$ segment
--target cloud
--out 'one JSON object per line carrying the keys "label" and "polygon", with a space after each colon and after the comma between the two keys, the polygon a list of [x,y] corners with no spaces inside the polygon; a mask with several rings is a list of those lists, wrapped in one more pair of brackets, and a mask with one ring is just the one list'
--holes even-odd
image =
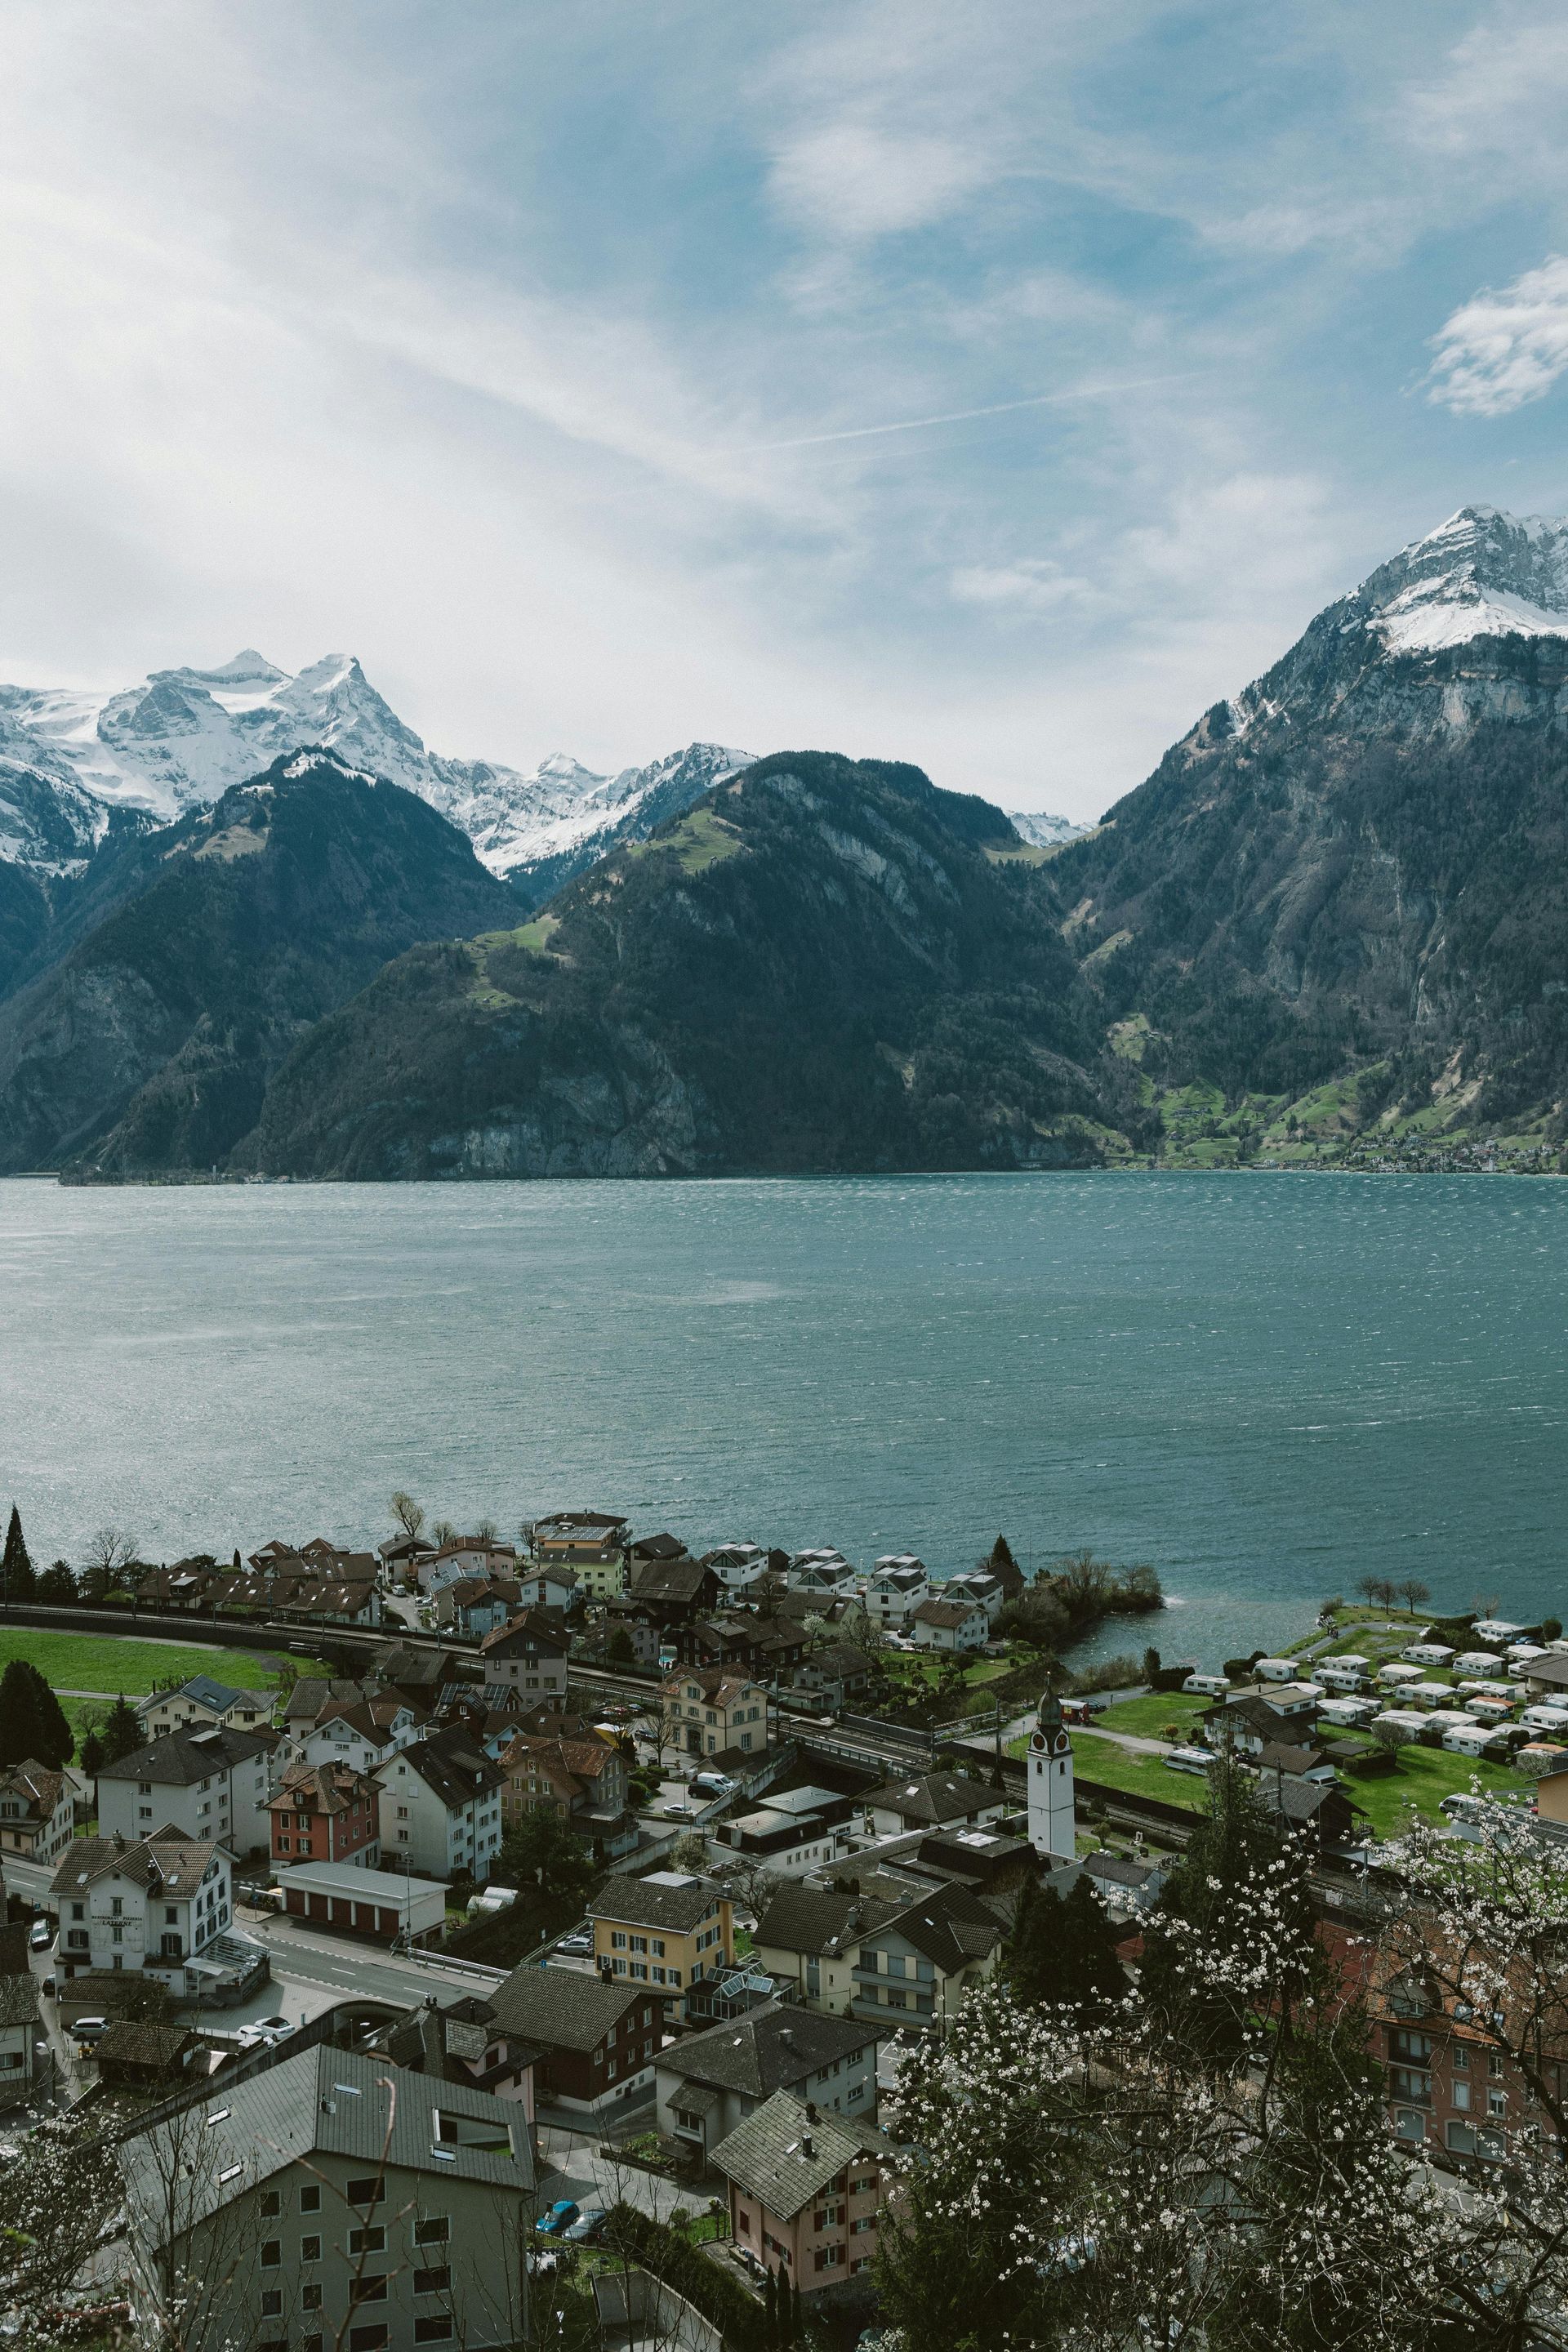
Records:
{"label": "cloud", "polygon": [[1009,564],[967,566],[954,572],[950,583],[952,595],[959,603],[1034,614],[1052,613],[1068,605],[1092,606],[1108,601],[1089,579],[1069,573],[1050,559],[1021,559]]}
{"label": "cloud", "polygon": [[1429,374],[1429,401],[1461,415],[1500,417],[1545,395],[1568,367],[1568,257],[1553,256],[1499,290],[1485,289],[1452,313],[1431,342],[1436,355]]}
{"label": "cloud", "polygon": [[984,183],[990,172],[989,159],[945,136],[900,133],[868,121],[843,121],[799,132],[777,155],[771,176],[774,199],[787,214],[836,238],[863,239],[916,228],[940,219]]}

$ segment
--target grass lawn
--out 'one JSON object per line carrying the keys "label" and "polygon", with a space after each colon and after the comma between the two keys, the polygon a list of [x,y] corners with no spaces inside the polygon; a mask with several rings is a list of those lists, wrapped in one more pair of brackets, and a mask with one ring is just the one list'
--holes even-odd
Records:
{"label": "grass lawn", "polygon": [[[36,1665],[55,1688],[137,1696],[148,1695],[158,1682],[182,1682],[201,1672],[234,1687],[264,1690],[274,1685],[274,1670],[260,1653],[207,1648],[198,1644],[19,1628],[0,1631],[0,1669],[16,1658],[25,1658]],[[326,1671],[300,1658],[300,1672]]]}
{"label": "grass lawn", "polygon": [[[1205,1810],[1207,1780],[1169,1769],[1159,1758],[1133,1752],[1088,1732],[1072,1731],[1070,1735],[1078,1777],[1131,1794],[1157,1799],[1197,1812]],[[1027,1752],[1026,1739],[1009,1743],[1008,1753],[1021,1756]]]}
{"label": "grass lawn", "polygon": [[1367,1815],[1369,1832],[1383,1839],[1398,1832],[1411,1806],[1423,1815],[1439,1820],[1441,1799],[1455,1793],[1468,1793],[1474,1782],[1485,1795],[1504,1798],[1527,1795],[1530,1784],[1520,1773],[1493,1762],[1475,1759],[1411,1744],[1398,1750],[1398,1771],[1391,1776],[1364,1779],[1349,1772],[1342,1776],[1346,1790]]}
{"label": "grass lawn", "polygon": [[1167,1726],[1175,1724],[1183,1738],[1194,1732],[1199,1719],[1215,1702],[1208,1696],[1176,1694],[1151,1694],[1114,1704],[1096,1719],[1105,1728],[1147,1738],[1163,1738]]}

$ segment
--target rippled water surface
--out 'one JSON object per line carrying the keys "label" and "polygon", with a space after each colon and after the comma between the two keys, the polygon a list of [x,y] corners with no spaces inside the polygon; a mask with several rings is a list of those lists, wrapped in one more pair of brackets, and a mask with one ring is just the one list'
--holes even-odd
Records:
{"label": "rippled water surface", "polygon": [[1077,1545],[1155,1563],[1180,1606],[1154,1632],[1169,1654],[1273,1642],[1299,1626],[1304,1607],[1372,1572],[1420,1577],[1442,1601],[1496,1596],[1511,1614],[1568,1613],[1561,1556],[1568,1478],[1568,1184],[1520,1180],[1152,1175],[682,1183],[62,1191],[40,1181],[0,1183],[0,1500],[18,1499],[36,1559],[72,1553],[104,1521],[129,1525],[153,1558],[312,1534],[379,1539],[395,1485],[458,1523],[578,1503],[620,1509],[691,1541],[836,1542],[854,1559],[910,1547],[942,1570],[963,1565],[1001,1528],[1035,1561]]}

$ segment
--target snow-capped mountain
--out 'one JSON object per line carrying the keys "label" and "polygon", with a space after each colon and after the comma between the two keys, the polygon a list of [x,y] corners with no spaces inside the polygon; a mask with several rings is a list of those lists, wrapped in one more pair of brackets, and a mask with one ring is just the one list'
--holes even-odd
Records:
{"label": "snow-capped mountain", "polygon": [[1012,810],[1005,813],[1025,843],[1037,847],[1057,847],[1081,836],[1091,828],[1077,824],[1063,816],[1046,812]]}
{"label": "snow-capped mountain", "polygon": [[563,876],[616,839],[637,835],[750,760],[744,752],[704,743],[611,777],[595,773],[563,754],[552,754],[531,772],[435,754],[387,704],[353,656],[329,656],[292,677],[250,648],[216,668],[157,671],[132,688],[106,693],[0,686],[0,859],[56,872],[70,870],[97,845],[116,809],[166,824],[258,772],[280,754],[315,744],[331,749],[352,764],[418,793],[469,835],[482,861],[500,876],[541,866]]}
{"label": "snow-capped mountain", "polygon": [[1391,653],[1432,651],[1489,635],[1568,635],[1568,519],[1513,518],[1489,507],[1466,507],[1371,574],[1350,602],[1367,608],[1363,615]]}

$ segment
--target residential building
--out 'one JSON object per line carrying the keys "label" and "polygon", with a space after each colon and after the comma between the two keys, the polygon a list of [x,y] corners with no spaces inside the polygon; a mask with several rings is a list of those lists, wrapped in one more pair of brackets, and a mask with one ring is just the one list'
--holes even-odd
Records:
{"label": "residential building", "polygon": [[522,1966],[486,1995],[500,2028],[537,2053],[532,2062],[539,2101],[594,2117],[642,2102],[653,2094],[655,2063],[664,2037],[664,2008],[647,1985],[615,1982],[566,1968]]}
{"label": "residential building", "polygon": [[887,2032],[910,2026],[918,2031],[940,2030],[951,2021],[968,1994],[994,1976],[1005,1935],[1004,1920],[980,1897],[959,1885],[940,1886],[880,1925],[862,1928],[857,1953],[852,2015],[880,2021]]}
{"label": "residential building", "polygon": [[807,1654],[809,1640],[802,1622],[779,1615],[740,1613],[699,1618],[674,1628],[673,1640],[679,1665],[700,1669],[729,1665],[775,1690],[789,1685]]}
{"label": "residential building", "polygon": [[879,2217],[890,2183],[890,2146],[877,2129],[824,2111],[819,2104],[780,2089],[712,2150],[712,2162],[730,2183],[730,2221],[733,2241],[771,2271],[781,2266],[805,2299],[868,2278],[874,2263]]}
{"label": "residential building", "polygon": [[270,1851],[270,1822],[268,1811],[273,1754],[279,1745],[278,1734],[261,1728],[242,1731],[215,1728],[170,1733],[101,1769],[98,1777],[98,1819],[100,1832],[139,1841],[169,1826],[193,1840],[214,1839],[236,1857]]}
{"label": "residential building", "polygon": [[417,1588],[417,1568],[420,1559],[433,1556],[437,1547],[421,1537],[403,1534],[381,1544],[377,1549],[384,1580],[391,1589],[401,1591]]}
{"label": "residential building", "polygon": [[500,2022],[492,2001],[481,1995],[468,1994],[441,2008],[428,2002],[392,2021],[373,2036],[366,2047],[384,2050],[392,2063],[416,2073],[472,2086],[520,2105],[531,2124],[536,2113],[535,2068],[543,2053],[539,2044],[508,2029]]}
{"label": "residential building", "polygon": [[936,1588],[932,1597],[951,1601],[976,1601],[984,1609],[989,1625],[994,1625],[1005,1603],[1006,1595],[1003,1580],[988,1570],[978,1569],[949,1577]]}
{"label": "residential building", "polygon": [[971,1600],[948,1601],[931,1597],[916,1607],[909,1621],[909,1631],[918,1647],[952,1653],[983,1650],[990,1637],[990,1621],[984,1603]]}
{"label": "residential building", "polygon": [[603,1601],[621,1594],[626,1588],[626,1553],[630,1523],[621,1515],[583,1511],[556,1513],[535,1522],[531,1532],[531,1553],[537,1566],[570,1567],[577,1576],[583,1591],[590,1600]]}
{"label": "residential building", "polygon": [[833,2016],[847,2014],[856,1994],[855,1974],[861,1934],[885,1924],[907,1906],[904,1899],[887,1900],[803,1884],[784,1885],[773,1895],[760,1916],[753,1937],[754,1958],[767,1974],[792,1986],[798,2000]]}
{"label": "residential building", "polygon": [[767,1693],[762,1685],[743,1675],[717,1668],[693,1670],[670,1678],[661,1685],[661,1696],[668,1710],[671,1738],[690,1755],[714,1755],[731,1748],[759,1753],[767,1747]]}
{"label": "residential building", "polygon": [[1326,1783],[1318,1779],[1299,1778],[1279,1770],[1264,1769],[1258,1770],[1257,1784],[1259,1799],[1287,1827],[1320,1848],[1328,1849],[1355,1843],[1366,1816],[1337,1778]]}
{"label": "residential building", "polygon": [[268,1801],[272,1859],[276,1862],[316,1861],[374,1870],[379,1864],[379,1789],[369,1775],[340,1761],[319,1764],[293,1764],[286,1767],[278,1790]]}
{"label": "residential building", "polygon": [[1213,1749],[1257,1760],[1267,1747],[1294,1745],[1300,1725],[1274,1704],[1275,1691],[1268,1701],[1254,1693],[1237,1695],[1207,1709],[1199,1719],[1205,1744]]}
{"label": "residential building", "polygon": [[375,1680],[382,1694],[398,1696],[429,1714],[472,1686],[468,1661],[456,1654],[401,1642],[380,1653]]}
{"label": "residential building", "polygon": [[859,1580],[857,1571],[837,1549],[819,1547],[800,1550],[791,1556],[785,1578],[790,1590],[821,1595],[838,1596],[856,1592]]}
{"label": "residential building", "polygon": [[833,1643],[809,1654],[795,1669],[792,1687],[804,1703],[816,1706],[826,1715],[848,1712],[866,1698],[871,1685],[872,1663],[864,1652],[848,1643]]}
{"label": "residential building", "polygon": [[37,2088],[37,2043],[40,2032],[37,1983],[27,1968],[26,1949],[21,1950],[19,1968],[0,1969],[0,2114],[29,2100]]}
{"label": "residential building", "polygon": [[863,2022],[771,2001],[740,2018],[673,2042],[656,2057],[657,2126],[660,2132],[707,2154],[778,2089],[786,2089],[823,2108],[867,2123],[876,2120],[879,2032]]}
{"label": "residential building", "polygon": [[232,1877],[229,1853],[214,1840],[190,1840],[170,1826],[143,1840],[130,1840],[117,1833],[77,1839],[58,1866],[51,1889],[60,1918],[55,1966],[68,1980],[86,1969],[109,1972],[139,1970],[154,1975],[180,1998],[197,1998],[230,1963],[225,1942],[259,1949],[232,1930]]}
{"label": "residential building", "polygon": [[494,1576],[510,1577],[516,1573],[519,1559],[516,1547],[489,1537],[456,1537],[419,1559],[415,1572],[421,1594],[430,1599],[453,1581]]}
{"label": "residential building", "polygon": [[977,1826],[1000,1819],[1011,1805],[1006,1794],[956,1772],[938,1772],[886,1781],[868,1791],[860,1801],[864,1810],[866,1833],[879,1836],[896,1835],[909,1831],[943,1829],[961,1822]]}
{"label": "residential building", "polygon": [[310,1766],[339,1764],[363,1774],[373,1771],[391,1756],[413,1744],[427,1728],[428,1719],[423,1710],[394,1693],[376,1693],[355,1700],[326,1699],[315,1719],[298,1728],[289,1721],[289,1753],[290,1762]]}
{"label": "residential building", "polygon": [[0,1856],[51,1866],[72,1841],[74,1831],[74,1798],[66,1773],[30,1759],[0,1770]]}
{"label": "residential building", "polygon": [[482,1679],[487,1685],[503,1685],[531,1698],[553,1697],[563,1702],[567,1685],[567,1662],[571,1642],[558,1621],[535,1609],[525,1610],[480,1639],[479,1648]]}
{"label": "residential building", "polygon": [[903,1630],[914,1613],[931,1595],[931,1580],[925,1564],[913,1555],[887,1555],[877,1559],[866,1584],[865,1603],[871,1620],[892,1631]]}
{"label": "residential building", "polygon": [[[1530,1699],[1535,1701],[1561,1698],[1568,1704],[1568,1654],[1548,1651],[1525,1662],[1520,1672]],[[1468,1672],[1486,1673],[1498,1671],[1503,1661],[1493,1658],[1489,1665],[1472,1666],[1470,1654],[1455,1660],[1456,1667]]]}
{"label": "residential building", "polygon": [[610,1854],[631,1850],[637,1843],[636,1822],[627,1811],[628,1776],[626,1761],[619,1748],[591,1733],[577,1738],[513,1736],[497,1759],[504,1778],[501,1797],[503,1835],[531,1812],[548,1809],[566,1819],[580,1835]]}
{"label": "residential building", "polygon": [[722,1590],[719,1577],[706,1562],[683,1554],[660,1559],[649,1559],[633,1564],[626,1591],[629,1598],[647,1608],[662,1631],[669,1631],[715,1605]]}
{"label": "residential building", "polygon": [[129,2242],[148,2336],[176,2335],[191,2352],[215,2352],[241,2341],[257,2352],[332,2344],[348,2352],[405,2352],[442,2343],[474,2352],[529,2341],[526,2252],[532,2241],[535,2179],[531,2126],[518,2106],[457,2082],[409,2073],[374,2056],[321,2043],[154,2110],[149,2126],[121,2143]]}
{"label": "residential building", "polygon": [[731,1900],[705,1880],[687,1874],[659,1871],[641,1879],[615,1874],[605,1881],[589,1906],[595,1938],[595,1962],[608,1979],[647,1985],[684,2000],[694,1982],[731,1965],[735,1955]]}
{"label": "residential building", "polygon": [[796,1876],[830,1865],[856,1848],[854,1839],[858,1806],[857,1799],[830,1790],[808,1787],[767,1795],[758,1809],[725,1819],[713,1832],[718,1843],[743,1856],[762,1861],[781,1876]]}
{"label": "residential building", "polygon": [[1081,1868],[1089,1877],[1096,1892],[1113,1918],[1137,1917],[1152,1913],[1169,1871],[1164,1862],[1144,1861],[1100,1850],[1086,1856]]}
{"label": "residential building", "polygon": [[144,1739],[150,1741],[174,1730],[210,1727],[241,1729],[271,1727],[274,1702],[267,1692],[234,1688],[205,1675],[195,1675],[175,1688],[158,1690],[135,1704]]}
{"label": "residential building", "polygon": [[475,1576],[460,1579],[439,1588],[435,1600],[436,1622],[442,1632],[463,1641],[476,1641],[517,1615],[522,1601],[520,1580],[510,1577]]}
{"label": "residential building", "polygon": [[525,1608],[546,1608],[564,1617],[581,1606],[586,1595],[577,1571],[569,1568],[543,1566],[521,1570],[515,1580],[519,1606]]}
{"label": "residential building", "polygon": [[500,1767],[460,1730],[449,1729],[430,1733],[375,1768],[373,1777],[379,1786],[379,1839],[383,1865],[393,1870],[405,1866],[426,1877],[446,1881],[466,1876],[478,1884],[487,1877],[501,1840],[500,1792],[505,1778]]}
{"label": "residential building", "polygon": [[747,1594],[769,1571],[769,1555],[766,1549],[752,1542],[732,1542],[715,1547],[703,1556],[703,1562],[717,1577],[726,1595],[733,1597]]}

